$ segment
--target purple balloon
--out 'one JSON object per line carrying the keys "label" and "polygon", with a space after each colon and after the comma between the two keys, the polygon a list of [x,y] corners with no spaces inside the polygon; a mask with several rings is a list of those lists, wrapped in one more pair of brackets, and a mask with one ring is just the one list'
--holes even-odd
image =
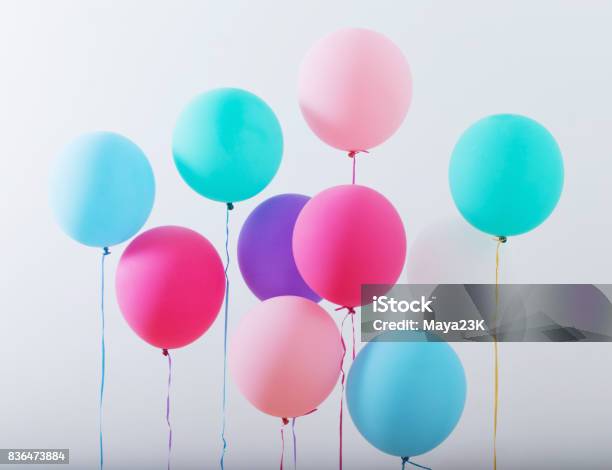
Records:
{"label": "purple balloon", "polygon": [[281,194],[268,199],[256,207],[246,220],[241,230],[238,242],[238,262],[243,277],[250,290],[261,300],[284,295],[295,295],[318,302],[322,299],[309,288],[299,273],[292,253],[292,237],[295,223],[299,214],[306,203],[311,199],[307,196],[298,194]]}

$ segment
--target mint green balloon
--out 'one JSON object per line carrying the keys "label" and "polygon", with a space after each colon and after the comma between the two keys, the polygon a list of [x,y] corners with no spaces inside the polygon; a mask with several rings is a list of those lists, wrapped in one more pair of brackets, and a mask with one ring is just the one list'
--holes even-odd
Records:
{"label": "mint green balloon", "polygon": [[520,115],[500,114],[481,119],[466,130],[457,143],[452,154],[449,171],[449,180],[452,196],[459,211],[468,222],[481,231],[497,236],[517,235],[530,231],[539,225],[551,214],[561,195],[564,178],[563,162],[561,152],[554,138],[542,125],[531,119]]}
{"label": "mint green balloon", "polygon": [[202,196],[220,202],[235,202],[245,200],[257,194],[267,186],[277,172],[283,152],[283,140],[281,127],[274,113],[266,103],[254,94],[240,89],[222,88],[203,93],[191,101],[179,116],[173,135],[173,155],[178,171],[187,184]]}

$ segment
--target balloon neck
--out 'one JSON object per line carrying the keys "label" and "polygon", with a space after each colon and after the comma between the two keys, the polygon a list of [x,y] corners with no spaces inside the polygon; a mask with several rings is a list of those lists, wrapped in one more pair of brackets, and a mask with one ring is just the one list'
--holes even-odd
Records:
{"label": "balloon neck", "polygon": [[348,156],[349,158],[353,158],[357,156],[357,154],[362,153],[368,153],[369,155],[369,151],[365,150],[352,150],[348,152]]}
{"label": "balloon neck", "polygon": [[233,210],[234,208],[234,204],[231,202],[227,202],[226,205],[227,205],[227,209],[229,210]]}
{"label": "balloon neck", "polygon": [[105,247],[107,246],[103,247],[103,255],[105,256],[110,254],[111,253],[109,249],[109,247]]}
{"label": "balloon neck", "polygon": [[499,235],[501,236],[496,236],[495,239],[497,241],[500,243],[506,243],[508,240],[506,236]]}
{"label": "balloon neck", "polygon": [[166,348],[162,349],[162,352],[164,356],[168,356],[169,354],[168,349],[164,349]]}
{"label": "balloon neck", "polygon": [[336,307],[335,311],[346,310],[347,310],[347,314],[353,315],[357,312],[356,311],[354,307],[345,306],[341,306],[337,308]]}
{"label": "balloon neck", "polygon": [[430,468],[410,461],[410,457],[402,457],[402,469],[404,470],[407,462],[415,467],[417,467],[426,470],[431,470]]}
{"label": "balloon neck", "polygon": [[287,417],[283,417],[281,418],[283,425],[285,425],[289,424],[289,419]]}

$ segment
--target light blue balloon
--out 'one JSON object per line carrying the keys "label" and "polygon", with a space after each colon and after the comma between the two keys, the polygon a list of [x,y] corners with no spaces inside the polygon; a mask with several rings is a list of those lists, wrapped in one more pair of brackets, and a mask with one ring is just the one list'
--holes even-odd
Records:
{"label": "light blue balloon", "polygon": [[451,193],[457,207],[465,219],[479,230],[497,236],[518,235],[529,231],[541,224],[553,211],[561,195],[564,178],[563,162],[561,152],[554,138],[542,125],[531,119],[519,115],[501,114],[487,117],[478,121],[465,131],[454,148],[450,162],[449,177]]}
{"label": "light blue balloon", "polygon": [[235,202],[245,200],[257,194],[267,186],[278,170],[283,152],[283,139],[281,127],[274,113],[266,103],[254,94],[240,89],[224,88],[201,94],[189,103],[178,119],[173,136],[173,150],[174,160],[180,174],[187,184],[202,196],[219,202]]}
{"label": "light blue balloon", "polygon": [[109,132],[95,132],[82,135],[69,144],[60,154],[52,170],[50,185],[50,202],[57,221],[65,233],[77,241],[88,246],[107,247],[123,242],[137,233],[147,220],[153,205],[155,193],[155,183],[152,168],[147,158],[140,148],[130,140],[118,134]]}
{"label": "light blue balloon", "polygon": [[424,333],[416,332],[384,334],[385,338],[394,341],[382,341],[383,336],[378,337],[363,348],[356,358],[350,370],[346,387],[348,409],[351,417],[358,430],[373,446],[386,453],[400,457],[413,457],[429,451],[437,446],[447,438],[456,426],[463,411],[466,395],[466,381],[462,364],[454,351],[447,343],[440,341],[428,342]]}

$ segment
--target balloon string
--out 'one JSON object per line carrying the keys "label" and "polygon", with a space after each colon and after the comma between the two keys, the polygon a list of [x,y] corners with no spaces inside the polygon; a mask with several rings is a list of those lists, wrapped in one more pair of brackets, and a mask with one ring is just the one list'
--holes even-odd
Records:
{"label": "balloon string", "polygon": [[225,284],[226,292],[224,310],[224,319],[223,368],[222,403],[222,429],[221,433],[222,447],[222,451],[220,461],[220,468],[224,470],[224,460],[227,447],[227,441],[225,436],[226,424],[227,389],[227,349],[228,327],[230,284],[228,273],[230,264],[229,243],[229,216],[230,212],[233,208],[233,204],[228,202],[226,206],[225,235],[225,246],[226,262],[224,271],[226,284]]}
{"label": "balloon string", "polygon": [[402,470],[405,470],[405,466],[407,462],[408,463],[416,467],[421,468],[427,470],[431,470],[431,468],[423,466],[414,462],[410,461],[410,457],[402,457]]}
{"label": "balloon string", "polygon": [[167,469],[170,470],[171,466],[172,437],[172,428],[170,418],[170,405],[172,376],[172,361],[170,353],[167,349],[163,349],[163,355],[168,357],[168,377],[167,386],[166,409],[166,420],[168,428],[168,448]]}
{"label": "balloon string", "polygon": [[280,466],[280,470],[283,470],[284,458],[285,441],[284,438],[284,429],[285,427],[288,423],[289,422],[287,418],[281,418],[282,422],[281,429],[280,427],[281,441],[281,449]]}
{"label": "balloon string", "polygon": [[105,350],[105,306],[104,301],[105,281],[105,259],[110,253],[109,248],[104,246],[101,259],[100,282],[101,332],[101,373],[99,399],[99,451],[100,469],[103,469],[104,463],[103,440],[103,426],[102,422],[103,414],[103,403],[105,384],[105,371],[106,367]]}
{"label": "balloon string", "polygon": [[497,434],[498,420],[499,398],[499,348],[497,338],[497,329],[499,302],[499,277],[500,255],[500,246],[508,240],[503,235],[496,238],[497,243],[496,248],[495,273],[495,308],[494,329],[495,333],[493,334],[494,350],[494,411],[493,434],[493,469],[496,470],[497,466]]}
{"label": "balloon string", "polygon": [[358,153],[370,153],[366,150],[356,150],[352,151],[348,151],[348,157],[352,159],[352,184],[355,184],[356,180],[356,157]]}
{"label": "balloon string", "polygon": [[352,359],[354,360],[356,356],[356,340],[355,329],[354,314],[356,313],[354,308],[352,307],[343,306],[335,309],[335,311],[346,309],[349,315],[350,314],[351,315],[352,335]]}
{"label": "balloon string", "polygon": [[[312,410],[304,414],[297,417],[293,417],[291,422],[292,424],[292,428],[293,450],[293,458],[294,470],[297,469],[297,440],[295,430],[296,418],[301,417],[309,415],[317,411],[316,407],[315,409]],[[289,422],[287,418],[283,418],[284,422],[286,421],[285,425]]]}
{"label": "balloon string", "polygon": [[291,425],[292,430],[293,448],[293,458],[294,470],[298,469],[297,468],[297,442],[295,430],[296,419],[295,416],[292,420]]}
{"label": "balloon string", "polygon": [[345,386],[345,379],[344,362],[347,350],[345,341],[342,334],[344,329],[344,325],[348,317],[355,314],[354,308],[350,307],[340,307],[335,310],[347,309],[347,312],[341,323],[340,331],[341,335],[341,344],[343,352],[340,365],[341,379],[341,395],[340,402],[339,425],[339,469],[342,470],[343,466],[343,401]]}
{"label": "balloon string", "polygon": [[355,327],[355,323],[354,319],[355,315],[351,314],[352,337],[352,359],[354,362],[356,353],[355,354],[356,344]]}

